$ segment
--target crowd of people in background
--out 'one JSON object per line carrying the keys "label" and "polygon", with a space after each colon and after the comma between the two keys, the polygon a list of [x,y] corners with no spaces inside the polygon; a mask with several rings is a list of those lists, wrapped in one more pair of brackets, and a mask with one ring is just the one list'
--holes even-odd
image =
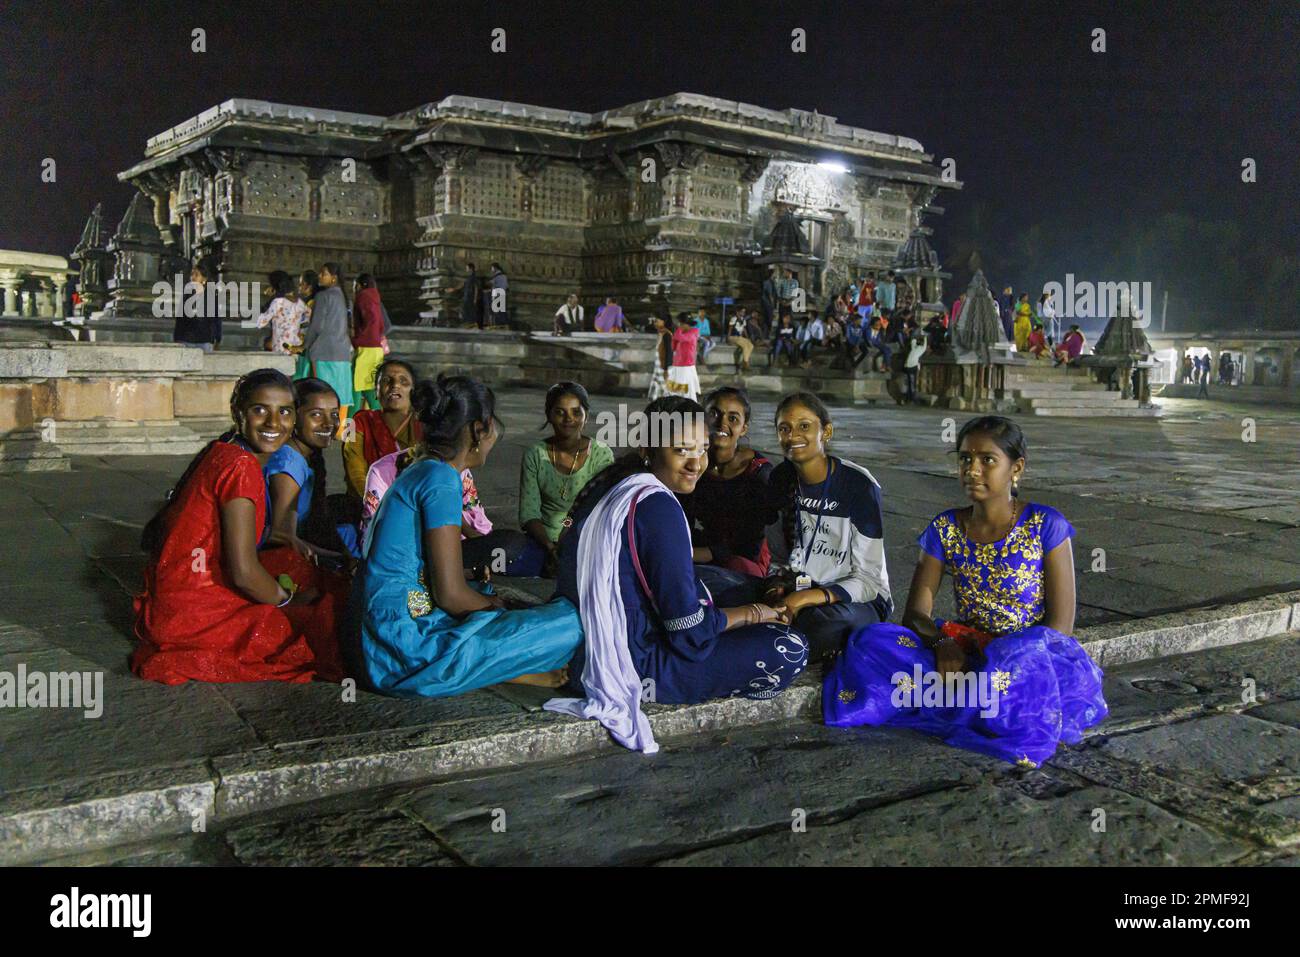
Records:
{"label": "crowd of people in background", "polygon": [[[950,330],[961,314],[965,296],[958,296],[948,310],[918,302],[913,286],[894,272],[869,271],[828,298],[820,310],[811,311],[795,271],[769,267],[760,288],[758,309],[723,304],[715,322],[707,307],[680,313],[675,318],[651,317],[644,329],[656,335],[655,360],[648,396],[675,395],[698,400],[701,386],[696,366],[723,342],[730,347],[735,375],[750,373],[755,353],[767,356],[767,367],[860,369],[887,374],[897,379],[896,402],[915,402],[919,367],[925,354],[943,355],[948,348]],[[281,270],[267,276],[270,300],[256,324],[269,330],[263,346],[270,351],[298,355],[295,378],[315,377],[328,382],[339,396],[343,421],[351,410],[378,409],[377,371],[389,348],[387,339],[392,323],[372,275],[363,273],[347,283],[337,263],[328,262],[293,279]],[[1036,303],[1007,287],[993,302],[1007,339],[1021,354],[1059,366],[1075,364],[1088,347],[1085,335],[1076,323],[1062,336],[1052,293],[1044,291]],[[482,329],[506,325],[508,279],[499,261],[492,263],[485,283],[471,261],[462,284],[442,291],[461,297],[462,324]],[[639,330],[615,296],[607,296],[590,320],[575,291],[553,313],[552,336],[563,337],[579,332],[618,333]],[[213,317],[177,317],[175,339],[210,350],[220,344],[221,321]],[[201,285],[216,274],[210,260],[200,260],[193,268],[191,279]]]}
{"label": "crowd of people in background", "polygon": [[1216,373],[1214,361],[1208,351],[1195,354],[1188,352],[1184,354],[1179,372],[1179,384],[1195,383],[1198,387],[1197,398],[1209,398],[1208,388],[1212,381],[1219,386],[1230,387],[1242,384],[1244,376],[1244,366],[1227,351],[1220,352],[1218,359]]}

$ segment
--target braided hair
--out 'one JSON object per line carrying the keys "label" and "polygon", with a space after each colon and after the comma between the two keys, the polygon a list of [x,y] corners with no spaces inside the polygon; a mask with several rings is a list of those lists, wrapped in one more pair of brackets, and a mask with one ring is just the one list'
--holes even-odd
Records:
{"label": "braided hair", "polygon": [[283,373],[271,367],[252,371],[240,377],[235,384],[230,401],[231,419],[237,428],[229,430],[209,443],[193,458],[180,478],[169,492],[163,505],[145,525],[141,537],[141,549],[152,557],[156,557],[165,537],[165,519],[173,505],[199,465],[216,444],[230,442],[237,436],[243,412],[255,391],[266,386],[278,387],[290,392],[294,391],[293,382]]}
{"label": "braided hair", "polygon": [[471,377],[439,375],[436,381],[425,380],[418,383],[412,393],[412,406],[423,429],[422,451],[444,461],[452,459],[459,449],[460,436],[466,426],[481,425],[485,431],[493,420],[503,429],[504,425],[495,413],[495,394],[489,386]]}

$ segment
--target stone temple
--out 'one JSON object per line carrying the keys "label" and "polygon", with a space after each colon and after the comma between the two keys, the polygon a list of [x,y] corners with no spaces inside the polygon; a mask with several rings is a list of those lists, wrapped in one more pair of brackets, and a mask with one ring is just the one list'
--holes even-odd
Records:
{"label": "stone temple", "polygon": [[[940,189],[954,188],[915,140],[843,125],[833,117],[799,109],[774,110],[681,92],[594,114],[456,96],[387,117],[231,99],[148,140],[143,160],[118,176],[139,189],[115,236],[98,249],[80,248],[83,297],[121,315],[147,313],[152,283],[205,253],[215,256],[225,281],[262,281],[273,268],[295,272],[337,260],[348,275],[374,273],[396,322],[444,325],[459,322],[459,286],[471,261],[483,278],[496,260],[509,276],[509,315],[512,325],[543,327],[570,291],[592,305],[613,294],[635,315],[674,313],[724,296],[755,303],[767,265],[793,268],[813,304],[868,269],[905,271],[912,299],[938,301],[942,277],[922,223]],[[789,242],[793,222],[803,240]]]}

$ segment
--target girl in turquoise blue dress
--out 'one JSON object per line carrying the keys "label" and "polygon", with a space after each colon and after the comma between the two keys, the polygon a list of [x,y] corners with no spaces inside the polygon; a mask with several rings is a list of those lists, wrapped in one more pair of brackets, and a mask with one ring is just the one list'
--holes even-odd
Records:
{"label": "girl in turquoise blue dress", "polygon": [[530,609],[508,610],[489,585],[466,581],[461,551],[462,470],[481,468],[499,435],[493,390],[470,378],[455,376],[418,384],[411,399],[423,428],[422,458],[402,472],[384,497],[373,522],[355,587],[362,664],[365,676],[377,691],[400,696],[446,697],[503,681],[557,687],[567,680],[565,666],[583,637],[575,607],[563,597]]}
{"label": "girl in turquoise blue dress", "polygon": [[[1019,485],[1027,451],[1022,431],[1009,419],[989,415],[966,423],[957,436],[961,483],[971,506],[936,515],[920,538],[921,554],[912,582],[902,625],[874,624],[856,632],[824,681],[823,708],[828,725],[888,725],[908,727],[941,737],[949,744],[1033,767],[1052,755],[1060,742],[1075,744],[1109,713],[1102,692],[1102,672],[1071,635],[1075,622],[1075,588],[1070,523],[1052,507],[1019,500]],[[945,571],[952,577],[958,621],[932,617],[934,599]]]}

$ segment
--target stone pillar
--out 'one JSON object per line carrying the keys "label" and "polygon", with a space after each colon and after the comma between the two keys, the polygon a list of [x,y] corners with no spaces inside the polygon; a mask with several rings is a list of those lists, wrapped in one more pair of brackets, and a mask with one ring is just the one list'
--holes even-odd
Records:
{"label": "stone pillar", "polygon": [[54,281],[55,295],[54,312],[54,316],[59,319],[66,318],[67,312],[66,283],[66,277],[57,277]]}
{"label": "stone pillar", "polygon": [[45,278],[40,278],[40,290],[35,295],[38,315],[47,318],[53,318],[55,314],[54,304],[52,296],[53,286],[52,280]]}
{"label": "stone pillar", "polygon": [[0,280],[0,285],[3,285],[4,298],[3,303],[3,313],[7,315],[14,315],[19,314],[19,300],[18,291],[19,279],[7,277]]}

